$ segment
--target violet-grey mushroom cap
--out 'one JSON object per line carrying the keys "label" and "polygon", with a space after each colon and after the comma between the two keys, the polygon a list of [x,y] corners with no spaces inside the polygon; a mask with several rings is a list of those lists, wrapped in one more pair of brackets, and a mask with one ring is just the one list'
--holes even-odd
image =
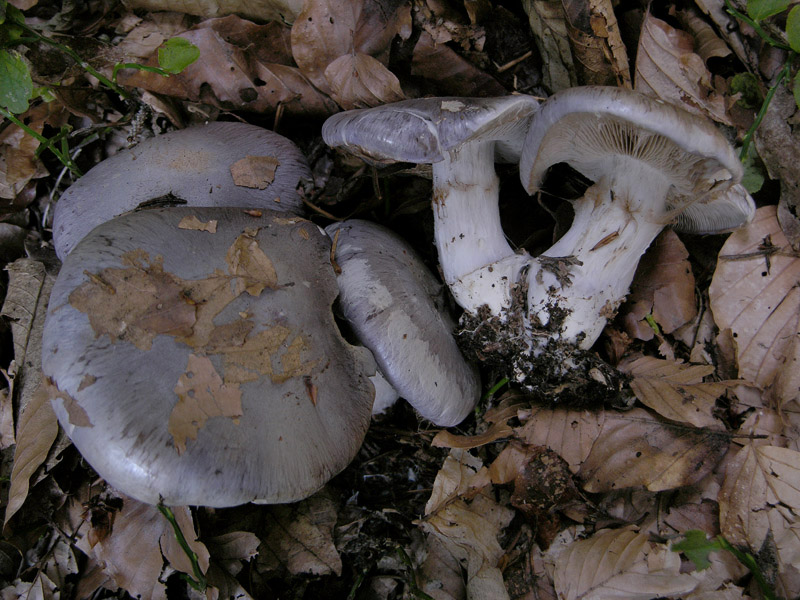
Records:
{"label": "violet-grey mushroom cap", "polygon": [[[56,204],[53,222],[53,238],[57,256],[63,259],[90,230],[114,217],[169,194],[190,206],[226,206],[276,210],[302,214],[302,202],[296,191],[299,179],[312,177],[306,159],[294,143],[280,135],[250,124],[229,122],[214,122],[160,135],[143,141],[135,147],[121,151],[98,164],[65,191]],[[270,159],[277,159],[273,182],[253,182],[248,185],[267,185],[264,189],[235,184],[230,167],[248,157],[256,157],[253,163],[266,162],[269,170]]]}
{"label": "violet-grey mushroom cap", "polygon": [[660,169],[669,179],[672,186],[666,209],[684,211],[677,221],[677,228],[685,231],[706,233],[738,227],[751,220],[755,210],[754,202],[738,184],[742,176],[742,165],[728,141],[711,122],[671,105],[623,88],[596,86],[583,86],[560,91],[546,100],[532,118],[520,161],[520,177],[529,194],[539,189],[550,166],[565,162],[594,181],[606,174],[615,156],[631,157]]}
{"label": "violet-grey mushroom cap", "polygon": [[340,292],[339,308],[361,343],[371,350],[384,377],[424,418],[439,426],[451,426],[459,423],[472,411],[480,396],[480,379],[476,368],[463,358],[453,336],[455,325],[442,305],[442,287],[407,243],[388,229],[366,221],[350,220],[329,226],[326,231],[335,242],[335,260],[342,272],[337,277]]}
{"label": "violet-grey mushroom cap", "polygon": [[[52,403],[63,428],[91,466],[115,488],[143,502],[221,507],[250,502],[278,503],[296,501],[313,493],[350,462],[359,448],[369,423],[374,390],[368,379],[376,365],[366,349],[351,346],[342,339],[333,317],[332,305],[338,293],[330,256],[330,241],[314,223],[268,210],[258,219],[239,209],[183,207],[132,212],[94,229],[66,258],[51,296],[43,339],[43,371],[50,384]],[[202,223],[217,221],[215,233],[178,227],[185,217],[196,217]]]}
{"label": "violet-grey mushroom cap", "polygon": [[323,140],[331,147],[344,149],[370,163],[378,165],[394,162],[433,163],[444,160],[445,154],[454,151],[466,142],[493,141],[497,143],[496,153],[501,160],[512,161],[518,159],[529,119],[538,107],[538,100],[524,94],[494,98],[463,98],[451,97],[412,99],[371,108],[346,111],[329,117],[322,127]]}

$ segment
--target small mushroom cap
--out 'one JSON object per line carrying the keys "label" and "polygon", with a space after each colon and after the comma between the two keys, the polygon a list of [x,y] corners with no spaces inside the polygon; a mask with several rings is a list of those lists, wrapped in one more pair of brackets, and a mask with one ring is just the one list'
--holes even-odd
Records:
{"label": "small mushroom cap", "polygon": [[[53,238],[57,255],[62,260],[83,237],[96,226],[114,217],[171,194],[178,203],[193,206],[216,206],[245,207],[302,213],[302,203],[296,191],[299,180],[311,176],[306,159],[293,142],[273,132],[249,124],[229,122],[215,122],[164,134],[144,141],[132,148],[121,151],[100,163],[66,190],[56,204],[53,222]],[[231,169],[238,161],[245,174],[235,182]],[[255,181],[245,181],[248,167],[255,172]]]}
{"label": "small mushroom cap", "polygon": [[459,423],[472,411],[480,396],[480,379],[475,367],[466,361],[460,352],[453,336],[455,325],[442,306],[441,286],[406,242],[390,231],[376,224],[358,220],[351,220],[329,226],[326,230],[335,242],[335,260],[341,269],[337,279],[340,292],[339,308],[360,341],[371,350],[384,377],[423,417],[440,426],[451,426]]}
{"label": "small mushroom cap", "polygon": [[[530,194],[538,190],[549,167],[564,162],[595,181],[617,168],[625,170],[624,157],[640,161],[662,171],[672,184],[667,209],[698,205],[681,218],[684,229],[690,230],[695,227],[689,224],[693,214],[702,220],[699,229],[706,229],[717,209],[703,210],[702,204],[722,199],[727,188],[741,180],[742,165],[729,143],[711,122],[670,105],[623,88],[588,86],[572,88],[556,93],[544,102],[531,120],[520,163],[520,173],[523,184]],[[752,215],[752,200],[740,199],[726,204],[730,208],[738,205],[740,212],[729,217],[720,230],[744,224]]]}
{"label": "small mushroom cap", "polygon": [[518,157],[528,120],[538,106],[538,101],[529,96],[516,95],[496,98],[458,98],[452,97],[413,99],[372,108],[346,111],[328,118],[322,128],[323,139],[331,147],[343,149],[373,164],[385,164],[393,162],[432,163],[444,160],[445,154],[454,151],[466,142],[491,141],[498,142],[497,154],[508,161]]}
{"label": "small mushroom cap", "polygon": [[[370,420],[374,391],[369,379],[376,366],[368,351],[343,342],[331,309],[338,292],[330,258],[330,240],[313,223],[269,210],[257,219],[238,209],[181,207],[128,213],[95,229],[67,256],[52,293],[43,339],[43,366],[58,419],[82,455],[113,487],[143,502],[179,505],[230,506],[248,502],[281,503],[299,500],[313,493],[349,463],[360,446]],[[217,220],[215,233],[203,232],[193,219],[203,223]]]}

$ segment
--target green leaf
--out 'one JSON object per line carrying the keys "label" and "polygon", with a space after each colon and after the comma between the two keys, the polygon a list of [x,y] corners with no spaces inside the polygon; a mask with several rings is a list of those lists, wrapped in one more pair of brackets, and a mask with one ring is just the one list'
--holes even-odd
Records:
{"label": "green leaf", "polygon": [[742,158],[744,172],[741,183],[750,194],[758,192],[763,185],[766,174],[757,152],[754,146],[750,144],[746,156]]}
{"label": "green leaf", "polygon": [[722,550],[722,546],[717,539],[708,540],[705,533],[700,530],[690,530],[686,532],[684,541],[672,545],[672,551],[683,552],[689,560],[693,562],[698,572],[707,568],[711,565],[708,559],[709,553]]}
{"label": "green leaf", "polygon": [[18,114],[26,111],[28,107],[28,102],[33,92],[33,84],[28,66],[17,51],[0,50],[0,107],[4,107],[13,113]]}
{"label": "green leaf", "polygon": [[800,52],[800,5],[795,5],[790,11],[787,17],[786,26],[786,34],[790,47],[796,52]]}
{"label": "green leaf", "polygon": [[749,108],[754,108],[760,106],[763,100],[758,79],[755,75],[746,72],[736,74],[731,80],[730,88],[731,92],[740,94],[740,99],[737,101],[743,106]]}
{"label": "green leaf", "polygon": [[167,40],[158,50],[158,58],[159,66],[168,73],[173,74],[178,74],[199,58],[200,52],[199,48],[184,38],[178,37]]}
{"label": "green leaf", "polygon": [[799,109],[800,107],[800,71],[794,76],[793,84],[792,88],[795,101]]}
{"label": "green leaf", "polygon": [[753,20],[758,21],[762,20],[786,10],[793,0],[748,0],[747,5],[747,13]]}

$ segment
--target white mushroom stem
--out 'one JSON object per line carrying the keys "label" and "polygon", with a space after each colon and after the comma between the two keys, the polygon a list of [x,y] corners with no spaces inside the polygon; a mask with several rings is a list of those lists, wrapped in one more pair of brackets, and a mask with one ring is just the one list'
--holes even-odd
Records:
{"label": "white mushroom stem", "polygon": [[575,216],[571,228],[554,246],[532,261],[528,277],[528,306],[530,322],[534,328],[548,324],[552,308],[569,311],[563,318],[559,338],[585,349],[590,347],[599,336],[607,320],[613,317],[627,294],[640,258],[665,224],[665,199],[670,186],[665,176],[654,169],[634,160],[626,160],[610,172],[617,172],[615,176],[602,178],[585,192],[584,197],[574,203]]}
{"label": "white mushroom stem", "polygon": [[494,145],[490,143],[468,143],[448,155],[444,160],[433,164],[433,203],[435,239],[444,278],[457,303],[469,312],[475,313],[480,306],[487,304],[494,315],[501,315],[511,302],[511,284],[516,282],[520,271],[530,259],[526,254],[516,254],[506,240],[501,226],[497,200],[499,183],[494,170]]}

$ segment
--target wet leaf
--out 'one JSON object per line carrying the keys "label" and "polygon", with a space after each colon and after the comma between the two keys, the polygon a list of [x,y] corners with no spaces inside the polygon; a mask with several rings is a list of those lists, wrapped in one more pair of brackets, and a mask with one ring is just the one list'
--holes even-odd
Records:
{"label": "wet leaf", "polygon": [[398,101],[405,99],[398,78],[377,60],[368,55],[360,53],[353,53],[344,55],[336,59],[327,66],[324,72],[325,79],[329,82],[333,99],[345,109],[365,108]]}
{"label": "wet leaf", "polygon": [[691,35],[677,29],[648,13],[643,23],[637,54],[635,70],[635,90],[650,96],[681,107],[689,112],[703,116],[728,125],[732,123],[726,111],[725,100],[722,94],[717,91],[702,58],[694,52],[694,41]]}
{"label": "wet leaf", "polygon": [[188,440],[196,440],[199,430],[203,428],[209,418],[222,417],[231,418],[236,422],[242,415],[241,390],[237,384],[225,383],[215,369],[210,359],[190,354],[185,372],[179,379],[174,391],[178,399],[169,416],[168,431],[173,438],[176,450],[180,454],[185,451]]}
{"label": "wet leaf", "polygon": [[626,332],[633,337],[644,340],[651,340],[654,336],[653,330],[645,320],[646,315],[651,314],[664,333],[671,333],[697,316],[697,308],[695,298],[695,281],[684,245],[672,230],[666,230],[656,238],[639,263],[630,292],[620,312]]}
{"label": "wet leaf", "polygon": [[590,492],[603,492],[635,486],[643,486],[652,491],[660,491],[684,486],[699,481],[713,469],[728,449],[729,441],[726,435],[711,431],[699,430],[685,426],[674,426],[658,420],[642,409],[635,408],[625,413],[615,414],[607,413],[603,427],[579,473],[584,489]]}
{"label": "wet leaf", "polygon": [[[767,536],[771,532],[775,535],[776,526],[795,523],[800,512],[800,452],[773,446],[757,446],[749,444],[742,448],[727,466],[724,482],[719,494],[720,516],[720,527],[725,538],[733,544],[747,545],[756,552],[760,550]],[[771,523],[772,518],[777,518],[779,523]],[[775,506],[781,510],[769,510]]]}
{"label": "wet leaf", "polygon": [[641,402],[667,419],[700,427],[723,429],[723,424],[714,417],[712,412],[714,408],[716,399],[728,389],[737,386],[741,382],[702,382],[703,377],[714,373],[714,367],[706,365],[688,365],[674,361],[658,359],[654,357],[644,356],[620,365],[620,370],[632,376],[631,388]]}
{"label": "wet leaf", "polygon": [[[800,288],[796,285],[800,277],[800,259],[794,255],[777,221],[775,206],[759,208],[754,221],[746,228],[731,235],[723,246],[709,291],[709,296],[714,317],[720,329],[731,329],[737,347],[740,377],[759,386],[766,387],[772,385],[781,372],[795,373],[800,362],[800,346],[796,341],[800,335],[798,319],[800,314]],[[779,402],[786,402],[797,396],[798,390],[788,387],[778,395]]]}

